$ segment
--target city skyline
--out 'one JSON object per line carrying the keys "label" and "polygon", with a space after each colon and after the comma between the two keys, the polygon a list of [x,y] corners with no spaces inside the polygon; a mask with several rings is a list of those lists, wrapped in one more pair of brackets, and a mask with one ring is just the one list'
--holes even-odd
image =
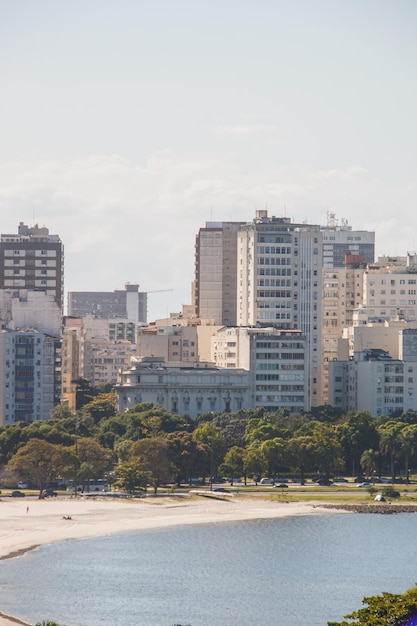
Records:
{"label": "city skyline", "polygon": [[121,290],[126,282],[139,283],[141,291],[173,290],[149,296],[149,318],[162,317],[190,302],[190,286],[194,276],[194,237],[207,221],[252,221],[256,210],[267,208],[270,215],[325,225],[329,212],[347,220],[354,230],[375,230],[376,254],[404,255],[416,249],[417,201],[414,111],[417,93],[413,73],[416,54],[417,6],[408,0],[337,3],[327,1],[287,3],[278,1],[197,4],[189,1],[144,3],[127,0],[121,6],[107,1],[63,5],[44,0],[35,4],[5,1],[0,26],[1,73],[4,93],[0,155],[0,207],[3,233],[16,232],[17,223],[46,225],[52,233],[59,234],[65,247],[65,291]]}

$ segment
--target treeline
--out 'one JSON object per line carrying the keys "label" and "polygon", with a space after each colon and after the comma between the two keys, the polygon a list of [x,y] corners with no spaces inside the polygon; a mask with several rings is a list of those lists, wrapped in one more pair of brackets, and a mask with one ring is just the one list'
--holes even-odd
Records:
{"label": "treeline", "polygon": [[189,482],[192,477],[208,477],[218,475],[249,478],[267,476],[298,476],[302,483],[309,476],[322,477],[325,482],[340,474],[378,476],[384,473],[407,481],[410,471],[417,466],[417,411],[376,418],[367,412],[343,414],[329,406],[316,407],[307,413],[289,416],[284,409],[271,413],[261,408],[239,411],[235,413],[206,413],[193,420],[187,416],[172,414],[150,403],[142,403],[121,414],[116,414],[114,392],[86,396],[84,405],[73,415],[63,406],[56,407],[52,420],[29,423],[20,422],[0,428],[0,460],[3,482],[12,474],[42,489],[58,477],[74,480],[78,484],[88,485],[88,481],[107,476],[118,487],[133,493],[151,484],[156,489],[160,484]]}

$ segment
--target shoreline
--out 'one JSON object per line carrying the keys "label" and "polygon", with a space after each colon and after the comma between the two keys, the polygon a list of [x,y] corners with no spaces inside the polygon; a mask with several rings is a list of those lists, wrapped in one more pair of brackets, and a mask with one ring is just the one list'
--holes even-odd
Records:
{"label": "shoreline", "polygon": [[[308,515],[323,515],[346,513],[342,508],[328,509],[324,504],[295,502],[242,495],[231,498],[215,498],[195,495],[190,497],[167,496],[162,498],[149,496],[145,499],[120,500],[101,498],[65,498],[41,500],[26,500],[0,499],[0,560],[21,557],[28,551],[40,546],[62,541],[107,535],[136,530],[150,530],[169,527],[201,524],[242,522],[251,520],[274,519]],[[0,626],[12,626],[18,624],[25,626],[32,626],[14,616],[7,615],[0,610]],[[42,621],[45,616],[39,616],[37,620]]]}

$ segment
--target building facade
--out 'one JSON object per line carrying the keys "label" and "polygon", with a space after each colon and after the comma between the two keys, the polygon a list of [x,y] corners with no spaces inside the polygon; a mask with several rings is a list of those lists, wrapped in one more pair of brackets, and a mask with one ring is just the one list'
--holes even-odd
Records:
{"label": "building facade", "polygon": [[74,317],[82,318],[91,315],[101,319],[110,318],[125,318],[140,323],[146,323],[147,319],[147,292],[139,292],[139,285],[126,283],[125,290],[116,290],[112,292],[68,292],[68,315]]}
{"label": "building facade", "polygon": [[261,406],[272,412],[280,408],[288,410],[291,414],[304,412],[308,407],[306,365],[306,339],[299,330],[280,330],[273,328],[251,328],[240,327],[220,329],[212,338],[212,360],[219,366],[226,369],[235,368],[247,369],[251,374],[251,383],[254,400],[254,406]]}
{"label": "building facade", "polygon": [[199,414],[205,412],[229,412],[253,406],[253,399],[250,388],[249,371],[235,369],[231,371],[218,368],[209,363],[181,364],[166,364],[162,358],[145,357],[139,362],[128,369],[120,373],[116,387],[116,408],[118,412],[123,412],[142,402],[151,402],[164,408],[174,414],[187,414],[194,418]]}
{"label": "building facade", "polygon": [[394,359],[387,351],[378,348],[365,350],[358,352],[348,361],[334,361],[329,364],[329,397],[331,405],[346,411],[369,411],[376,416],[387,415],[399,411],[417,410],[417,329],[404,329],[397,334],[400,345],[400,358]]}
{"label": "building facade", "polygon": [[48,228],[35,226],[30,227],[20,222],[17,234],[0,234],[0,289],[27,290],[39,290],[53,296],[62,311],[63,301],[64,277],[64,248],[59,236],[49,234]]}
{"label": "building facade", "polygon": [[195,310],[197,317],[211,319],[213,324],[218,325],[235,326],[237,322],[236,297],[237,291],[237,232],[244,222],[207,222],[205,228],[201,228],[196,238],[195,251],[195,279],[194,288]]}
{"label": "building facade", "polygon": [[320,401],[321,377],[322,259],[322,236],[319,226],[293,223],[289,218],[268,217],[267,211],[257,211],[255,221],[240,228],[238,235],[238,326],[272,325],[282,330],[299,329],[306,338],[307,400],[309,407],[318,405]]}
{"label": "building facade", "polygon": [[18,331],[0,330],[0,423],[5,425],[20,421],[30,422],[50,419],[52,410],[59,401],[59,392],[60,382],[57,373],[60,369],[59,343],[56,338],[34,330]]}

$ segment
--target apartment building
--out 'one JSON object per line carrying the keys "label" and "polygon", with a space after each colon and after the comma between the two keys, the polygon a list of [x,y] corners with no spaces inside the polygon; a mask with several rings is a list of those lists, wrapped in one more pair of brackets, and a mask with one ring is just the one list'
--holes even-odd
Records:
{"label": "apartment building", "polygon": [[363,304],[366,308],[370,318],[391,319],[398,317],[407,320],[417,320],[417,253],[409,253],[405,257],[379,257],[376,263],[368,265],[364,277],[364,291]]}
{"label": "apartment building", "polygon": [[291,414],[303,412],[307,409],[306,339],[299,330],[280,330],[272,327],[268,328],[250,328],[246,327],[230,328],[223,327],[212,338],[212,360],[220,367],[228,369],[235,368],[242,368],[251,372],[251,384],[255,406],[261,406],[273,411],[282,408],[287,409]]}
{"label": "apartment building", "polygon": [[237,284],[237,233],[244,222],[207,222],[205,228],[201,228],[196,238],[195,251],[195,281],[194,286],[195,312],[197,317],[211,319],[214,325],[236,326],[237,316],[236,304]]}
{"label": "apartment building", "polygon": [[64,248],[59,236],[49,234],[48,228],[36,225],[29,227],[20,221],[17,234],[0,234],[0,289],[27,290],[38,290],[43,291],[54,298],[61,310],[63,305],[64,273]]}
{"label": "apartment building", "polygon": [[112,292],[95,292],[91,291],[77,292],[68,292],[68,315],[74,317],[83,318],[90,315],[103,319],[110,318],[125,318],[140,323],[146,323],[147,319],[147,292],[139,292],[139,285],[135,284],[126,283],[124,290],[115,290]]}
{"label": "apartment building", "polygon": [[380,348],[371,348],[356,352],[349,361],[334,361],[329,364],[329,397],[331,405],[341,408],[346,411],[370,411],[374,416],[387,415],[398,411],[417,410],[417,329],[407,328],[398,331],[398,350],[399,358],[393,358],[387,351]]}
{"label": "apartment building", "polygon": [[341,357],[341,341],[345,327],[353,327],[355,311],[363,305],[363,278],[365,267],[356,262],[358,257],[347,257],[351,264],[343,267],[325,268],[322,271],[322,355],[321,359],[322,369],[321,405],[329,403],[328,388],[328,363]]}
{"label": "apartment building", "polygon": [[322,297],[322,235],[319,226],[293,223],[289,218],[268,217],[267,211],[256,211],[256,216],[252,223],[242,226],[238,234],[238,326],[273,325],[281,330],[299,329],[306,338],[307,407],[319,405],[320,401],[321,379],[321,341]]}
{"label": "apartment building", "polygon": [[37,420],[45,420],[50,419],[52,410],[59,400],[60,345],[56,338],[34,330],[0,330],[0,424],[5,425],[20,421],[31,422]]}
{"label": "apartment building", "polygon": [[366,265],[374,262],[375,258],[375,232],[371,231],[353,230],[346,219],[338,221],[334,213],[329,213],[327,225],[321,227],[323,244],[323,268],[343,268],[346,263],[346,257],[355,257],[360,259],[360,263]]}

